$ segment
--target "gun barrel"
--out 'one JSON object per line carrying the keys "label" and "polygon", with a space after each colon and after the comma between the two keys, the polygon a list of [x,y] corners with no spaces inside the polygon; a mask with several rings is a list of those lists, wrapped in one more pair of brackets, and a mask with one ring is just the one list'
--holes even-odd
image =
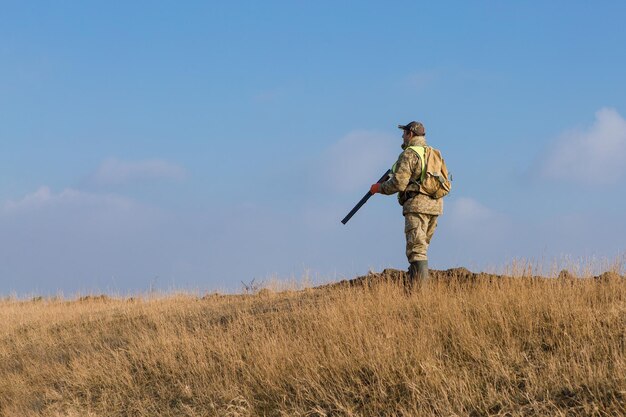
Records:
{"label": "gun barrel", "polygon": [[371,192],[367,192],[365,195],[354,207],[345,217],[341,222],[341,223],[345,225],[351,218],[367,201],[372,195]]}
{"label": "gun barrel", "polygon": [[[373,194],[368,191],[364,196],[354,207],[346,216],[341,222],[344,226],[351,218],[367,201]],[[383,176],[376,182],[380,183],[386,181],[391,173],[391,170],[387,170]]]}

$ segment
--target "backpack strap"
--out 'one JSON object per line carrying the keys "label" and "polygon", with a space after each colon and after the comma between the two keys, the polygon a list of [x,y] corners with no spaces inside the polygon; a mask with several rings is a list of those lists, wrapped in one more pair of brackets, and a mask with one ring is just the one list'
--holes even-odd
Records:
{"label": "backpack strap", "polygon": [[426,148],[425,146],[410,146],[406,149],[410,149],[417,153],[420,158],[421,163],[421,167],[420,182],[424,179],[426,171],[426,162],[425,158]]}

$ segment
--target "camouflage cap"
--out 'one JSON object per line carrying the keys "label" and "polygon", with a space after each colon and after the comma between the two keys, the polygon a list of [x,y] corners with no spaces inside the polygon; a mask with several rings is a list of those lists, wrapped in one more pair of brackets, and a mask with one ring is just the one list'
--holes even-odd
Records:
{"label": "camouflage cap", "polygon": [[425,130],[423,124],[419,122],[413,121],[412,121],[406,125],[398,125],[398,128],[408,131],[410,131],[419,136],[424,136],[425,134]]}

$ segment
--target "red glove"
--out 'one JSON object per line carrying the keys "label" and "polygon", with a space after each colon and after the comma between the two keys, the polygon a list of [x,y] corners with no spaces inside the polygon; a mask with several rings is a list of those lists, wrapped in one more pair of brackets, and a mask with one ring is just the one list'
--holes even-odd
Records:
{"label": "red glove", "polygon": [[381,184],[379,183],[375,183],[377,184],[373,184],[370,189],[370,193],[373,194],[380,193],[380,188]]}

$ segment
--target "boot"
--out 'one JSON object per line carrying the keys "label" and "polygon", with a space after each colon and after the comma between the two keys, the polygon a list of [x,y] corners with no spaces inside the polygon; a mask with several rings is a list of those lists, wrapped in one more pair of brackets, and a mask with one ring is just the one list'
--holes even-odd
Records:
{"label": "boot", "polygon": [[405,277],[403,284],[404,291],[407,296],[409,296],[414,292],[416,285],[418,281],[417,275],[417,271],[418,271],[416,262],[411,262],[408,269],[408,273]]}
{"label": "boot", "polygon": [[418,263],[416,262],[411,262],[408,270],[409,282],[410,283],[416,282],[418,278],[417,279],[418,273]]}
{"label": "boot", "polygon": [[411,282],[423,282],[429,279],[428,260],[422,260],[420,261],[411,262],[409,269],[409,278]]}
{"label": "boot", "polygon": [[417,276],[420,281],[423,282],[427,281],[429,278],[428,260],[424,260],[422,261],[417,261]]}

